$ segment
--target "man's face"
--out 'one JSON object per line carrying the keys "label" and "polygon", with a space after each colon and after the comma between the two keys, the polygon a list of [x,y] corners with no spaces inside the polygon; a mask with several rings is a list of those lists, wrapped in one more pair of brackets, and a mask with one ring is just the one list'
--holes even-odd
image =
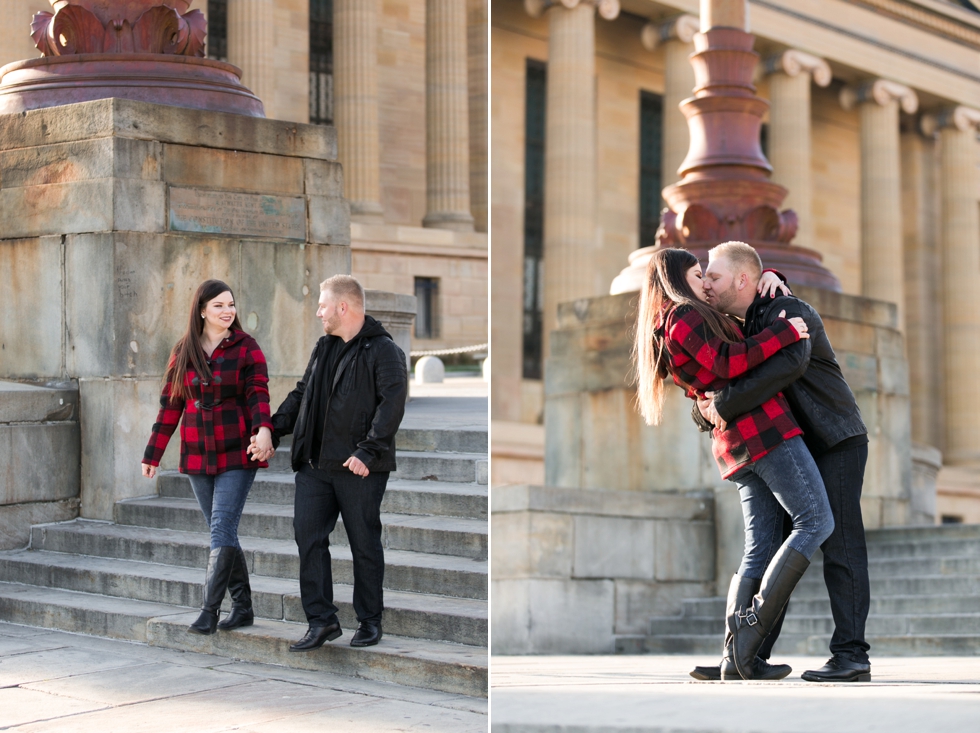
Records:
{"label": "man's face", "polygon": [[730,263],[726,257],[722,256],[714,259],[709,263],[704,273],[703,286],[708,303],[719,312],[729,312],[738,297],[737,285],[739,280],[733,275]]}
{"label": "man's face", "polygon": [[318,303],[317,316],[323,324],[324,333],[327,335],[334,335],[341,326],[341,306],[333,295],[329,290],[322,290]]}

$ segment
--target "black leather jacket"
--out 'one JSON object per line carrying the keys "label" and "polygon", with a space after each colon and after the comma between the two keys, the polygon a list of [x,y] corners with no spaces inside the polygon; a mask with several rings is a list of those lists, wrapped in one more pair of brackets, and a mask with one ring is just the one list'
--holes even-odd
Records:
{"label": "black leather jacket", "polygon": [[[793,296],[779,296],[773,299],[766,297],[756,297],[747,312],[743,331],[747,337],[755,335],[773,323],[783,309],[787,318],[802,317],[807,324],[810,337],[784,348],[748,373],[730,383],[714,397],[715,406],[722,418],[730,422],[782,391],[785,396],[797,421],[804,432],[804,440],[813,455],[818,455],[848,438],[866,434],[867,430],[854,396],[844,378],[820,316],[809,304]],[[703,430],[705,422],[695,405],[694,413],[696,421]]]}
{"label": "black leather jacket", "polygon": [[371,471],[395,471],[395,435],[403,418],[408,389],[407,367],[404,354],[381,324],[370,316],[366,316],[364,327],[337,366],[324,415],[315,415],[327,357],[331,349],[344,347],[343,340],[336,336],[323,336],[318,340],[303,378],[289,394],[273,416],[273,443],[277,448],[282,436],[292,433],[291,462],[294,472],[310,461],[313,420],[323,420],[322,439],[317,467],[339,469],[353,455],[363,461]]}

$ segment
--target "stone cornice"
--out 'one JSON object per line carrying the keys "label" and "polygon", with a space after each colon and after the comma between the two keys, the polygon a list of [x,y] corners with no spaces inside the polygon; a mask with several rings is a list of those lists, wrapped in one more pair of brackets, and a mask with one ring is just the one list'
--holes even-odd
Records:
{"label": "stone cornice", "polygon": [[980,110],[964,106],[947,107],[936,113],[923,116],[920,124],[922,132],[930,137],[942,129],[954,129],[964,132],[970,130],[980,129]]}
{"label": "stone cornice", "polygon": [[910,87],[885,79],[876,79],[857,86],[848,86],[841,90],[839,100],[843,108],[849,110],[862,103],[873,102],[883,106],[894,100],[898,101],[902,110],[910,114],[915,113],[918,108],[918,97]]}
{"label": "stone cornice", "polygon": [[551,7],[563,7],[572,9],[582,4],[590,4],[595,6],[600,16],[607,20],[613,20],[618,17],[620,10],[620,0],[524,0],[524,6],[527,13],[533,17],[540,17]]}
{"label": "stone cornice", "polygon": [[765,74],[783,73],[794,78],[804,71],[810,73],[814,82],[821,87],[827,87],[832,79],[832,72],[830,66],[824,59],[805,52],[794,49],[790,49],[769,57],[764,64],[764,70]]}
{"label": "stone cornice", "polygon": [[847,0],[852,4],[865,7],[885,16],[898,20],[974,48],[980,49],[980,14],[972,13],[968,10],[934,0]]}
{"label": "stone cornice", "polygon": [[690,14],[682,14],[666,21],[648,22],[641,31],[641,39],[644,46],[647,50],[653,51],[661,44],[671,40],[678,40],[683,43],[691,43],[695,34],[700,31],[700,22],[698,17]]}

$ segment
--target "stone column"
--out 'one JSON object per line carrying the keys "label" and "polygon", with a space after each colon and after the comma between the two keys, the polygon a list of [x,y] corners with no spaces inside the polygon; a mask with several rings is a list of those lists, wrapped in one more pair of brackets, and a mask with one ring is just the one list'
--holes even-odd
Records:
{"label": "stone column", "polygon": [[840,100],[845,109],[859,108],[861,159],[862,294],[867,297],[896,303],[899,311],[898,327],[904,331],[904,281],[902,244],[899,121],[899,108],[912,115],[917,110],[918,100],[914,91],[903,85],[883,79],[878,79],[856,87],[846,87],[841,91]]}
{"label": "stone column", "polygon": [[826,87],[832,79],[831,69],[825,60],[797,50],[791,49],[767,59],[764,67],[770,78],[769,160],[773,168],[772,180],[787,188],[789,193],[782,206],[796,211],[800,223],[794,244],[810,247],[814,244],[812,214],[811,153],[811,80],[821,87]]}
{"label": "stone column", "polygon": [[689,57],[694,51],[692,39],[699,29],[699,21],[696,16],[685,14],[664,23],[649,23],[643,28],[641,37],[644,47],[651,51],[662,45],[664,50],[665,82],[663,104],[662,181],[664,187],[680,180],[678,170],[689,149],[689,133],[686,119],[679,109],[680,102],[692,95],[695,82],[694,72]]}
{"label": "stone column", "polygon": [[424,227],[469,231],[475,228],[470,209],[468,88],[467,83],[467,15],[465,4],[459,0],[426,0],[426,48],[427,212],[423,222]]}
{"label": "stone column", "polygon": [[344,168],[345,194],[350,202],[352,220],[379,223],[383,221],[380,190],[377,71],[377,0],[335,0],[333,8],[334,16],[334,119],[338,137],[338,157]]}
{"label": "stone column", "polygon": [[547,11],[549,23],[549,45],[546,114],[544,237],[544,325],[546,354],[549,332],[557,328],[557,305],[562,302],[600,294],[602,289],[596,280],[594,262],[598,247],[595,199],[596,194],[595,43],[595,9],[607,19],[614,19],[619,13],[619,0],[526,0],[525,7],[534,16]]}
{"label": "stone column", "polygon": [[488,212],[488,37],[487,31],[488,13],[488,0],[469,0],[468,8],[469,78],[469,136],[470,170],[470,203],[476,231],[487,232]]}
{"label": "stone column", "polygon": [[275,119],[274,96],[275,77],[274,72],[274,0],[229,0],[227,10],[227,41],[229,62],[242,69],[242,83],[264,102],[267,117]]}
{"label": "stone column", "polygon": [[977,378],[977,369],[980,364],[980,313],[976,306],[977,274],[980,270],[980,213],[977,200],[980,183],[977,167],[977,129],[980,124],[980,110],[957,107],[923,121],[927,132],[939,129],[941,212],[940,231],[942,270],[945,394],[945,447],[943,452],[946,465],[980,461],[980,423],[976,420],[980,410],[980,382]]}

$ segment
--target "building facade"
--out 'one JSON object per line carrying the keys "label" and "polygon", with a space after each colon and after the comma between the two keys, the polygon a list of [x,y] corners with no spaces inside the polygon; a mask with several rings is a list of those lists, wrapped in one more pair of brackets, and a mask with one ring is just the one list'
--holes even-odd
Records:
{"label": "building facade", "polygon": [[[772,179],[790,190],[783,207],[797,211],[801,227],[792,244],[818,251],[846,294],[895,303],[906,347],[916,466],[941,462],[936,521],[980,523],[980,437],[968,418],[980,407],[980,394],[971,375],[980,365],[980,320],[970,302],[970,281],[980,273],[980,71],[980,12],[971,4],[927,0],[757,0],[749,3],[749,28],[756,37],[758,94],[770,102],[761,143],[773,167]],[[695,77],[688,59],[699,24],[697,0],[556,3],[494,0],[491,11],[493,269],[492,282],[494,364],[492,394],[494,483],[544,483],[544,362],[559,303],[606,294],[636,249],[653,243],[662,203],[659,190],[678,179],[677,169],[688,151],[688,127],[677,103],[691,95]]]}
{"label": "building facade", "polygon": [[[231,62],[243,69],[243,82],[263,101],[267,118],[337,126],[346,197],[351,201],[352,272],[367,288],[419,296],[419,309],[412,350],[455,348],[484,344],[488,341],[487,134],[487,0],[194,0],[188,4],[208,15],[207,56]],[[52,10],[46,0],[4,0],[0,7],[0,65],[39,55],[29,34],[32,13]]]}

